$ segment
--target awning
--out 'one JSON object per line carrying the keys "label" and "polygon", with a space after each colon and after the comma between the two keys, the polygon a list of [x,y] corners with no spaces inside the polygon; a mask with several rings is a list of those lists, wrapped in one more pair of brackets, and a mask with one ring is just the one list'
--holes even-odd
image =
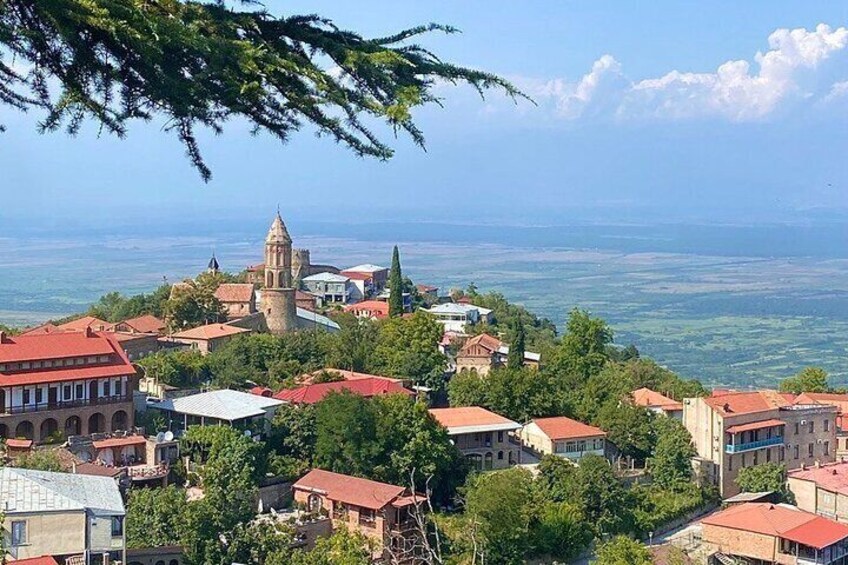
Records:
{"label": "awning", "polygon": [[130,437],[114,438],[110,438],[93,442],[93,445],[97,450],[114,447],[121,447],[135,445],[142,445],[146,443],[144,436],[128,436]]}
{"label": "awning", "polygon": [[26,449],[30,448],[33,444],[33,440],[23,439],[17,439],[11,438],[6,440],[6,446],[12,448],[22,449]]}
{"label": "awning", "polygon": [[735,433],[766,428],[785,425],[784,421],[777,419],[770,419],[767,420],[732,426],[726,429],[726,433]]}

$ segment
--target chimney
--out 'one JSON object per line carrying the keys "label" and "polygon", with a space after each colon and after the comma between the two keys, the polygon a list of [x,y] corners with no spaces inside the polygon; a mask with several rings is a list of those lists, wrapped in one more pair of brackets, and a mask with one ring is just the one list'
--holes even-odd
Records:
{"label": "chimney", "polygon": [[801,470],[805,470],[806,468],[806,464],[802,462],[800,468]]}
{"label": "chimney", "polygon": [[88,337],[93,337],[94,333],[91,327],[89,326],[88,325],[85,329],[85,336]]}
{"label": "chimney", "polygon": [[723,406],[723,411],[726,412],[731,412],[729,403],[725,403]]}
{"label": "chimney", "polygon": [[0,344],[4,343],[6,340],[6,334],[4,331],[0,331]]}
{"label": "chimney", "polygon": [[77,474],[77,465],[75,460],[73,463],[72,461],[72,474]]}

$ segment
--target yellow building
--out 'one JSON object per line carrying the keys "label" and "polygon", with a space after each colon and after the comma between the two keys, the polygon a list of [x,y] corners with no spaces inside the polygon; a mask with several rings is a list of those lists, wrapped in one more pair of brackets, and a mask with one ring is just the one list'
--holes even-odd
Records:
{"label": "yellow building", "polygon": [[3,535],[7,554],[13,559],[24,559],[48,555],[56,557],[61,561],[69,557],[81,558],[89,564],[102,564],[117,560],[125,563],[124,507],[118,486],[113,479],[106,477],[51,472],[5,467],[0,472],[0,504],[4,510]]}

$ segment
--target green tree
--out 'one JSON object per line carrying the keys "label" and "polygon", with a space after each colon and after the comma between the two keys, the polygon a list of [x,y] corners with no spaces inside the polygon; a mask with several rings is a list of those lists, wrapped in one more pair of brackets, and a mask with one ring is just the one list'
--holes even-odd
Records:
{"label": "green tree", "polygon": [[379,328],[373,320],[358,318],[350,313],[343,313],[333,317],[340,327],[338,332],[327,336],[326,366],[335,368],[360,372],[366,371],[371,362],[371,358],[373,351],[373,345],[376,341],[379,334]]}
{"label": "green tree", "polygon": [[447,389],[450,406],[485,406],[487,403],[487,387],[486,380],[478,375],[476,372],[462,371],[453,376],[448,383]]}
{"label": "green tree", "polygon": [[519,318],[514,325],[515,327],[510,347],[507,363],[508,368],[519,369],[524,366],[525,346],[525,336],[523,324]]}
{"label": "green tree", "polygon": [[530,532],[530,524],[533,513],[533,480],[530,472],[522,468],[513,468],[505,470],[470,476],[465,494],[466,511],[471,519],[479,524],[486,562],[508,564],[523,564],[525,555],[529,548]]}
{"label": "green tree", "polygon": [[364,397],[346,391],[329,393],[316,407],[316,441],[314,462],[317,467],[340,473],[358,476],[368,476],[373,468],[373,461],[377,454],[378,448],[374,440],[377,433],[376,417],[368,401]]}
{"label": "green tree", "polygon": [[378,374],[413,380],[417,384],[422,384],[438,389],[442,387],[444,371],[446,367],[446,358],[437,348],[443,334],[443,327],[429,314],[419,311],[408,317],[390,319],[381,323],[372,358],[371,372]]}
{"label": "green tree", "polygon": [[[314,548],[309,552],[301,551],[293,552],[289,564],[294,565],[369,565],[373,562],[371,556],[373,543],[359,533],[352,533],[343,528],[335,529],[331,536],[318,538]],[[283,565],[283,563],[275,563],[272,565]]]}
{"label": "green tree", "polygon": [[573,503],[563,502],[544,502],[531,526],[531,539],[534,553],[551,556],[557,559],[568,560],[578,555],[591,541],[591,530],[585,522],[583,514],[579,507]]}
{"label": "green tree", "polygon": [[174,486],[169,486],[164,488],[136,489],[131,489],[128,495],[126,517],[126,536],[128,548],[154,547],[179,544],[184,533],[183,529],[185,516],[186,495],[184,490]]}
{"label": "green tree", "polygon": [[571,502],[581,497],[578,476],[578,468],[570,461],[555,455],[544,455],[540,461],[538,468],[539,473],[537,486],[542,490],[545,499],[560,502]]}
{"label": "green tree", "polygon": [[650,460],[650,471],[654,484],[661,488],[669,490],[676,490],[692,481],[692,467],[691,460],[696,454],[690,433],[681,423],[674,419],[661,417],[656,419],[655,425],[657,440],[653,455]]}
{"label": "green tree", "polygon": [[774,463],[765,463],[763,464],[741,468],[735,481],[738,487],[744,492],[775,492],[783,501],[793,503],[794,498],[787,485],[787,475],[785,465]]}
{"label": "green tree", "polygon": [[303,461],[310,465],[314,456],[316,440],[316,405],[303,405],[285,404],[278,407],[275,413],[268,439],[268,445],[280,455]]}
{"label": "green tree", "polygon": [[170,330],[176,332],[206,324],[226,321],[226,313],[224,307],[214,295],[214,289],[199,284],[194,281],[186,281],[178,286],[173,287],[171,294],[164,307],[164,313]]}
{"label": "green tree", "polygon": [[283,141],[306,125],[352,149],[358,155],[387,159],[394,153],[371,129],[374,118],[408,134],[422,147],[425,139],[412,118],[413,109],[440,101],[432,88],[437,81],[469,83],[480,92],[494,87],[514,97],[523,95],[503,79],[487,73],[450,64],[411,41],[428,32],[455,33],[454,27],[429,24],[374,38],[365,38],[336,26],[329,19],[316,15],[276,17],[264,9],[238,9],[216,3],[119,0],[115,2],[71,0],[33,5],[21,0],[8,0],[0,4],[0,45],[17,60],[32,67],[22,72],[0,59],[0,73],[3,77],[0,103],[22,110],[39,109],[47,113],[40,126],[45,132],[63,128],[75,135],[88,117],[122,138],[131,120],[149,120],[158,115],[186,148],[187,154],[205,181],[212,175],[202,158],[194,132],[199,126],[220,133],[228,120],[241,119]]}
{"label": "green tree", "polygon": [[643,407],[634,405],[628,402],[621,402],[610,400],[601,408],[593,422],[597,426],[607,432],[607,437],[611,443],[615,445],[622,455],[641,461],[645,460],[651,453],[655,442],[654,429],[652,423],[654,415]]}
{"label": "green tree", "polygon": [[55,450],[49,449],[35,450],[21,455],[16,458],[14,462],[14,466],[27,469],[56,472],[62,472],[66,470],[60,458]]}
{"label": "green tree", "polygon": [[165,305],[170,295],[171,286],[166,283],[161,285],[153,292],[149,294],[142,294],[126,297],[117,292],[112,292],[102,296],[98,301],[90,306],[87,315],[111,322],[117,322],[147,314],[163,318]]}
{"label": "green tree", "polygon": [[619,535],[600,545],[596,552],[596,559],[591,562],[595,565],[651,565],[653,562],[651,552],[644,544],[623,535]]}
{"label": "green tree", "polygon": [[787,378],[780,382],[779,389],[783,392],[789,392],[795,394],[800,394],[805,392],[818,393],[825,393],[831,390],[828,384],[828,376],[826,371],[819,367],[806,367],[794,376]]}
{"label": "green tree", "polygon": [[633,530],[632,516],[630,510],[632,506],[626,490],[616,477],[608,461],[601,456],[593,455],[588,455],[581,458],[575,478],[576,482],[577,499],[581,504],[588,523],[592,524],[598,536],[622,533],[629,533]]}
{"label": "green tree", "polygon": [[574,308],[570,313],[567,325],[567,330],[554,356],[554,368],[571,384],[577,386],[582,385],[593,375],[599,373],[609,359],[607,348],[612,342],[613,336],[612,330],[603,319],[591,316],[587,311]]}
{"label": "green tree", "polygon": [[248,563],[258,565],[276,565],[290,562],[293,552],[299,550],[291,548],[296,541],[296,535],[293,527],[282,523],[272,518],[260,518],[250,522],[237,524],[229,533],[224,534],[224,563]]}
{"label": "green tree", "polygon": [[195,387],[209,380],[211,374],[208,364],[208,359],[195,350],[182,350],[178,351],[161,351],[143,358],[137,362],[143,369],[146,376],[157,379],[160,383],[182,388],[189,387]]}
{"label": "green tree", "polygon": [[396,244],[393,249],[391,266],[389,276],[389,316],[393,318],[401,316],[404,312],[403,293],[403,279],[400,262],[398,246]]}

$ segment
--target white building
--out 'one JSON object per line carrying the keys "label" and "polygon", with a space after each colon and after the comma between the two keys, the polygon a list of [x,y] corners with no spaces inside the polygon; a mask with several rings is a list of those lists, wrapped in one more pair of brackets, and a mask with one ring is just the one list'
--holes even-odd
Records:
{"label": "white building", "polygon": [[311,275],[302,279],[302,283],[308,292],[318,296],[322,305],[331,304],[345,304],[362,299],[357,286],[351,283],[350,279],[346,276],[327,272]]}
{"label": "white building", "polygon": [[445,331],[461,333],[465,333],[467,326],[482,323],[488,323],[492,322],[492,310],[469,304],[449,303],[435,305],[428,309],[421,309],[431,314],[444,326]]}
{"label": "white building", "polygon": [[523,443],[540,455],[550,454],[576,461],[589,454],[605,456],[606,433],[600,429],[566,417],[534,418],[521,429],[520,436]]}

